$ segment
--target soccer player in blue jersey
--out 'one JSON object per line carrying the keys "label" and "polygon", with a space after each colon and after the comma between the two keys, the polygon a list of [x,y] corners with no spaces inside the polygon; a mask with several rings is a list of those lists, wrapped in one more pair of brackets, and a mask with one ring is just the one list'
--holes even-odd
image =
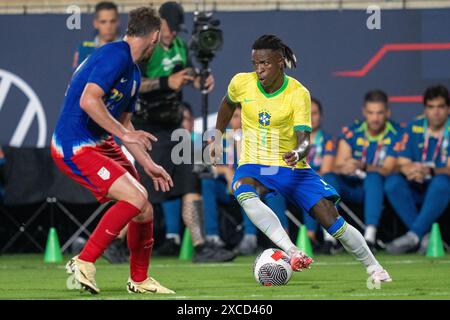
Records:
{"label": "soccer player in blue jersey", "polygon": [[141,7],[130,12],[127,31],[123,41],[107,44],[96,50],[76,70],[67,89],[62,110],[52,138],[51,153],[56,164],[61,171],[91,191],[99,202],[116,201],[104,215],[79,255],[71,259],[66,266],[67,271],[74,274],[75,280],[86,290],[96,294],[100,291],[95,280],[96,270],[94,264],[123,228],[128,225],[127,241],[130,252],[130,276],[127,283],[127,291],[135,293],[175,293],[147,275],[153,243],[153,209],[147,198],[147,192],[140,182],[138,174],[114,140],[113,135],[119,139],[152,179],[155,189],[167,191],[173,186],[171,178],[162,167],[153,162],[147,151],[156,140],[151,134],[140,130],[134,130],[131,120],[131,115],[134,110],[140,82],[140,72],[136,63],[150,56],[159,38],[160,20],[151,8]]}
{"label": "soccer player in blue jersey", "polygon": [[[297,272],[309,267],[312,261],[293,244],[274,212],[259,199],[267,192],[277,192],[296,205],[309,213],[334,237],[339,240],[345,249],[363,263],[373,282],[387,282],[392,280],[389,275],[374,257],[359,231],[345,221],[338,213],[333,203],[339,200],[339,196],[334,189],[312,170],[305,159],[310,147],[311,117],[311,102],[309,92],[301,83],[285,74],[285,67],[295,67],[296,59],[292,50],[277,37],[273,35],[263,35],[255,41],[252,47],[252,62],[255,72],[237,73],[229,83],[227,95],[223,98],[219,110],[215,129],[223,133],[233,115],[235,109],[240,103],[242,111],[242,125],[243,131],[241,156],[232,183],[232,191],[243,209],[255,225],[277,245],[289,255],[292,269]],[[210,149],[212,159],[220,161],[221,156],[215,153],[221,149],[221,140],[216,137],[216,143]]]}
{"label": "soccer player in blue jersey", "polygon": [[[421,240],[425,240],[420,251],[425,252],[427,243],[426,235],[430,230],[432,225],[445,211],[450,200],[450,121],[449,117],[450,105],[450,96],[446,87],[441,85],[428,88],[424,94],[424,115],[411,122],[405,131],[402,141],[402,149],[398,154],[398,163],[401,173],[390,176],[385,185],[385,190],[388,198],[393,207],[409,231],[389,244],[386,249],[389,253],[396,254],[405,253],[418,249]],[[420,209],[417,208],[417,203],[421,205]]]}

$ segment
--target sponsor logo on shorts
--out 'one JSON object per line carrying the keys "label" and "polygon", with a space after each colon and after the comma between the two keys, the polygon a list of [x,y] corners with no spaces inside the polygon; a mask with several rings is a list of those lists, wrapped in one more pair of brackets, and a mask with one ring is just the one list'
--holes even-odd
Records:
{"label": "sponsor logo on shorts", "polygon": [[104,167],[103,167],[97,172],[98,176],[100,176],[103,180],[107,180],[110,179],[110,172]]}

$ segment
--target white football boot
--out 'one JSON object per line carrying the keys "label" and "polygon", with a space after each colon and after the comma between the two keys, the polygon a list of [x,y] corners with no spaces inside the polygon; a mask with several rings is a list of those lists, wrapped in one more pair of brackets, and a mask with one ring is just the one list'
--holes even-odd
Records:
{"label": "white football boot", "polygon": [[97,286],[95,279],[96,269],[94,264],[89,262],[84,261],[79,259],[78,255],[70,259],[65,268],[67,273],[73,275],[73,279],[71,281],[74,283],[72,288],[76,288],[88,291],[93,294],[97,294],[101,291]]}
{"label": "white football boot", "polygon": [[136,282],[129,278],[127,282],[127,291],[130,293],[137,293],[146,294],[150,293],[165,294],[175,294],[175,292],[163,286],[157,281],[154,279],[150,277],[147,278],[147,279],[141,282]]}

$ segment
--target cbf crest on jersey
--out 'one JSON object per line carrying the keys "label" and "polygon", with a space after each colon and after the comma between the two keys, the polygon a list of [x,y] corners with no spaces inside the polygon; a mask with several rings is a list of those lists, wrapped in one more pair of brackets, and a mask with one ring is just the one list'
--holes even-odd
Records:
{"label": "cbf crest on jersey", "polygon": [[267,110],[261,110],[259,113],[258,118],[259,120],[259,124],[264,127],[269,126],[270,124],[271,115],[270,114]]}

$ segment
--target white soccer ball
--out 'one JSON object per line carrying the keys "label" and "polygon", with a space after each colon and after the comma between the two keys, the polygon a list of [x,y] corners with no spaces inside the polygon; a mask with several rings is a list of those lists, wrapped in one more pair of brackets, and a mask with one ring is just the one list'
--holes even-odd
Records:
{"label": "white soccer ball", "polygon": [[253,267],[253,271],[255,279],[258,283],[264,286],[268,286],[283,285],[287,284],[290,279],[292,275],[292,269],[290,265],[290,258],[283,250],[271,248],[264,251],[258,255],[254,263]]}

